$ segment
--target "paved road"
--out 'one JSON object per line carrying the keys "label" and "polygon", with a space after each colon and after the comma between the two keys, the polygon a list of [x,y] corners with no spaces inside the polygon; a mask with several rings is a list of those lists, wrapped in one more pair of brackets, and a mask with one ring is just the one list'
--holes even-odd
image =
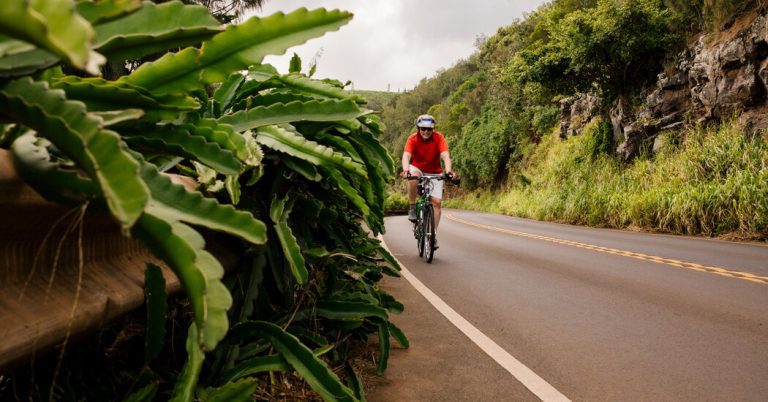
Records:
{"label": "paved road", "polygon": [[[768,247],[763,244],[740,244],[721,241],[568,226],[465,211],[446,210],[438,232],[440,246],[431,265],[418,258],[414,240],[405,217],[387,218],[385,241],[395,256],[415,277],[476,328],[563,395],[573,400],[684,400],[699,401],[768,400]],[[384,385],[371,395],[374,400],[532,400],[539,399],[448,322],[404,280],[390,283],[391,291],[406,302],[406,314],[395,319],[412,338],[412,349],[395,352]]]}

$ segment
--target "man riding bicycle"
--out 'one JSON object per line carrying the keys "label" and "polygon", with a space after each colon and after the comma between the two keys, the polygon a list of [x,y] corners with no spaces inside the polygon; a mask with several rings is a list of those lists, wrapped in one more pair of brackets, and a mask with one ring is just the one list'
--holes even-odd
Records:
{"label": "man riding bicycle", "polygon": [[[446,174],[452,178],[458,178],[452,170],[452,165],[447,143],[443,135],[435,130],[436,123],[433,116],[425,114],[419,116],[416,120],[416,127],[417,131],[409,136],[406,142],[402,158],[402,177],[406,179],[408,175],[417,176],[424,174],[441,174],[443,170],[440,163],[441,158],[444,164]],[[441,213],[441,203],[444,181],[435,181],[431,196],[431,202],[434,208],[435,220],[435,228],[439,224]],[[410,221],[415,222],[417,218],[415,207],[417,194],[417,181],[407,181],[407,191],[409,203],[409,210],[408,217]]]}

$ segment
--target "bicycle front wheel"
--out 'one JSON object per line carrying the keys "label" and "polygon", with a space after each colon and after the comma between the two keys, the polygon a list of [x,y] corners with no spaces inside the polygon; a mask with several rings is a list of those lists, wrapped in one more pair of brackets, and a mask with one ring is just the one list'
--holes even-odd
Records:
{"label": "bicycle front wheel", "polygon": [[425,257],[428,263],[432,262],[435,250],[434,247],[436,239],[436,232],[433,206],[428,204],[426,211],[424,219],[425,249]]}
{"label": "bicycle front wheel", "polygon": [[419,258],[424,256],[425,248],[426,241],[424,220],[426,213],[426,208],[421,208],[417,210],[417,220],[414,226],[416,233],[417,245],[419,254]]}

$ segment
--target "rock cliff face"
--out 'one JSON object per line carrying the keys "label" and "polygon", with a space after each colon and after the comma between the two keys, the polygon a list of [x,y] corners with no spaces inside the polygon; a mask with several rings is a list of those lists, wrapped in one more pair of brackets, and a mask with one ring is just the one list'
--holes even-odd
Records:
{"label": "rock cliff face", "polygon": [[[642,92],[645,101],[642,106],[633,108],[627,100],[622,98],[615,101],[610,111],[610,117],[617,146],[616,152],[627,160],[635,156],[643,144],[648,144],[656,138],[660,132],[677,128],[687,122],[699,123],[731,117],[736,113],[749,130],[754,131],[768,128],[768,18],[764,10],[760,9],[741,14],[726,30],[701,36],[694,45],[680,54],[674,71],[660,74],[656,83]],[[561,101],[561,136],[578,134],[585,123],[595,116],[594,97],[583,95]]]}

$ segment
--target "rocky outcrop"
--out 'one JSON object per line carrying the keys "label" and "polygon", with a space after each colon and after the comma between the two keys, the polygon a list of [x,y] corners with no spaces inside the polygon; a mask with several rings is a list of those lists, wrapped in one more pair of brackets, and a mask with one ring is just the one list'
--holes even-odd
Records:
{"label": "rocky outcrop", "polygon": [[577,135],[581,133],[586,123],[590,121],[595,116],[597,109],[598,98],[592,94],[580,94],[573,97],[563,99],[559,102],[560,112],[560,128],[559,132],[561,138],[565,138],[570,135]]}
{"label": "rocky outcrop", "polygon": [[[731,117],[738,113],[742,122],[752,131],[768,129],[768,18],[762,8],[743,14],[726,29],[720,32],[701,36],[694,45],[680,54],[674,70],[660,74],[656,83],[643,92],[644,104],[634,110],[625,98],[616,99],[609,113],[617,146],[616,152],[627,160],[633,158],[643,144],[655,140],[660,132],[677,128],[688,122],[699,123]],[[574,105],[562,115],[560,136],[581,132],[578,119],[574,119]],[[561,111],[566,111],[561,101]],[[565,121],[570,123],[563,130]],[[657,149],[661,144],[654,144]]]}
{"label": "rocky outcrop", "polygon": [[695,115],[700,120],[730,116],[736,111],[747,111],[765,103],[766,97],[766,79],[768,75],[766,68],[766,59],[768,55],[768,21],[765,15],[753,13],[744,17],[727,31],[701,38],[695,47],[688,74],[691,97]]}

